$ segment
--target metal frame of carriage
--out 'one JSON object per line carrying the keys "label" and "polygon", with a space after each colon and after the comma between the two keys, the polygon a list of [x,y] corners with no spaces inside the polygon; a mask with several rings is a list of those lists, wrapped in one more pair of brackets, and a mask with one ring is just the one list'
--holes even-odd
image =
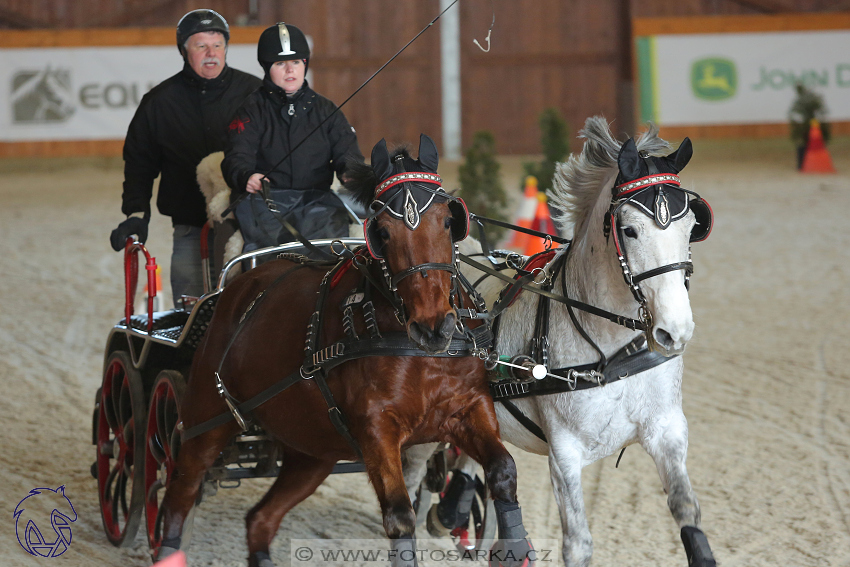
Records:
{"label": "metal frame of carriage", "polygon": [[[95,397],[92,426],[92,442],[96,447],[96,459],[90,471],[98,483],[99,504],[104,530],[109,541],[117,547],[131,546],[143,521],[149,546],[159,527],[159,512],[164,489],[174,473],[182,428],[179,409],[195,350],[203,337],[231,271],[239,265],[257,266],[257,261],[305,248],[299,243],[289,243],[243,254],[229,261],[221,270],[214,289],[211,278],[205,281],[205,293],[190,308],[157,312],[153,311],[156,292],[156,260],[142,243],[128,239],[124,260],[125,282],[125,315],[110,331],[105,346],[103,379]],[[218,488],[237,488],[243,479],[276,477],[283,465],[275,441],[256,425],[234,439],[221,453],[205,477],[198,501],[215,494]],[[472,511],[474,536],[472,543],[458,542],[462,549],[488,549],[495,537],[495,511],[485,485],[478,478],[477,498]],[[448,469],[439,454],[429,463],[429,473],[419,490],[415,504],[418,523],[423,523],[431,506],[420,506],[447,486]],[[134,315],[134,302],[138,282],[139,254],[144,257],[148,288],[147,313]],[[366,242],[360,238],[312,240],[315,246],[331,246],[334,242],[356,247]],[[333,474],[365,471],[363,463],[342,461],[335,466]],[[188,543],[191,527],[191,515],[184,529],[184,541]],[[207,250],[202,250],[205,273],[210,274]]]}

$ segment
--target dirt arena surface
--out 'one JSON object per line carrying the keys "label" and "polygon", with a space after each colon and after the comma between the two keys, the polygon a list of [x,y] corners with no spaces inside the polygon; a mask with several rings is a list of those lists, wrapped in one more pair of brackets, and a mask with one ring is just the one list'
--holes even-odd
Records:
{"label": "dirt arena surface", "polygon": [[[722,567],[850,566],[850,266],[850,140],[840,139],[830,145],[838,175],[801,175],[793,170],[794,153],[788,142],[696,142],[694,159],[682,175],[685,185],[703,194],[715,211],[716,225],[709,241],[693,246],[695,272],[690,289],[697,330],[685,356],[684,407],[690,426],[689,472],[702,506],[703,528]],[[3,430],[0,495],[7,518],[0,528],[0,566],[132,567],[150,564],[142,533],[128,550],[111,547],[102,532],[95,480],[88,473],[95,454],[90,435],[93,399],[101,380],[104,343],[110,328],[122,315],[123,287],[121,256],[110,249],[107,236],[120,219],[121,160],[0,161],[0,418]],[[638,447],[628,449],[617,470],[612,457],[585,469],[583,481],[597,567],[613,565],[685,567],[686,558],[651,459]],[[278,566],[290,565],[290,538],[383,538],[377,499],[363,474],[333,476],[285,518],[271,553]],[[253,481],[203,502],[197,515],[188,561],[193,567],[246,565],[243,515],[259,499],[271,481]],[[17,544],[12,513],[31,488],[62,486],[78,513],[70,549],[58,560],[31,557]],[[519,498],[532,540],[560,538],[560,527],[545,458],[511,448],[520,470]],[[152,222],[149,248],[168,272],[170,221],[157,215]],[[520,159],[504,159],[506,187],[518,184]],[[441,168],[452,187],[456,165]]]}

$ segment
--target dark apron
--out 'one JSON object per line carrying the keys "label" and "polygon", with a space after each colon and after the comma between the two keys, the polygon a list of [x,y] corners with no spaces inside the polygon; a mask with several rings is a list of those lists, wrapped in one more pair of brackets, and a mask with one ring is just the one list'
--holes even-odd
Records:
{"label": "dark apron", "polygon": [[235,212],[244,240],[243,253],[297,240],[281,223],[278,217],[286,220],[307,239],[336,238],[348,236],[349,230],[349,215],[340,198],[331,190],[300,190],[270,189],[270,197],[275,203],[279,212],[273,215],[259,194],[252,194],[238,204]]}

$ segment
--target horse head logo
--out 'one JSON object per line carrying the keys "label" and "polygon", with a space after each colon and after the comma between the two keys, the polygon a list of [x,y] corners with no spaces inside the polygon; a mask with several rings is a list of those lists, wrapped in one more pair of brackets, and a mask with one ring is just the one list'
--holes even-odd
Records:
{"label": "horse head logo", "polygon": [[[43,557],[55,557],[63,554],[69,547],[72,539],[71,524],[77,520],[77,514],[72,504],[65,494],[65,485],[54,490],[49,488],[36,488],[30,491],[28,496],[20,501],[13,514],[16,521],[16,535],[21,546],[32,555]],[[50,510],[49,515],[50,526],[55,534],[43,533],[35,520],[39,520],[44,528],[44,513],[36,513],[35,510]]]}
{"label": "horse head logo", "polygon": [[67,121],[75,112],[74,97],[71,87],[71,73],[69,69],[52,69],[49,65],[46,69],[19,71],[12,78],[12,88],[13,118],[15,123],[51,123]]}

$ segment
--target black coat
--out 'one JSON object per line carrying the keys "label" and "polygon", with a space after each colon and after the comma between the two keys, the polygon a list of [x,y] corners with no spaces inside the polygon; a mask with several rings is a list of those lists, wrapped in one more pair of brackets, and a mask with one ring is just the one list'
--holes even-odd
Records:
{"label": "black coat", "polygon": [[211,153],[224,150],[227,136],[227,129],[236,110],[250,93],[261,84],[261,80],[254,76],[226,66],[216,79],[202,79],[186,64],[182,71],[159,84],[144,96],[130,124],[124,146],[125,175],[122,210],[127,215],[136,212],[149,212],[154,178],[161,174],[156,206],[163,215],[172,217],[172,223],[202,226],[207,220],[205,201],[196,180],[196,167],[202,159]]}
{"label": "black coat", "polygon": [[[334,112],[336,105],[310,88],[306,81],[301,89],[291,97],[287,97],[283,90],[266,78],[262,86],[249,97],[238,111],[229,128],[228,143],[222,167],[224,178],[235,194],[245,193],[248,178],[255,173],[266,173],[274,167],[274,171],[267,174],[273,189],[330,190],[334,173],[341,175],[345,168],[346,160],[364,161],[357,143],[356,133],[341,111],[337,111],[318,131],[310,135],[321,122]],[[304,142],[291,156],[275,167],[279,160],[288,154],[292,148],[306,138]]]}

